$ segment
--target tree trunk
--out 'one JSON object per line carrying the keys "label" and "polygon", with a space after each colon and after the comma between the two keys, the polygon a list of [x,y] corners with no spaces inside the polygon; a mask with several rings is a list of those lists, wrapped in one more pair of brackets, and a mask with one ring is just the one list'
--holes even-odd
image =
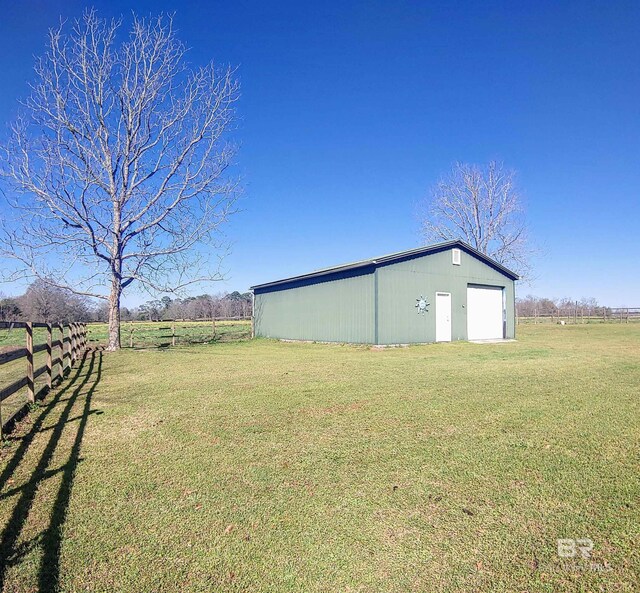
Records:
{"label": "tree trunk", "polygon": [[122,290],[122,286],[120,277],[116,275],[113,276],[109,301],[109,337],[107,351],[114,351],[120,349],[121,345],[120,324],[120,301]]}

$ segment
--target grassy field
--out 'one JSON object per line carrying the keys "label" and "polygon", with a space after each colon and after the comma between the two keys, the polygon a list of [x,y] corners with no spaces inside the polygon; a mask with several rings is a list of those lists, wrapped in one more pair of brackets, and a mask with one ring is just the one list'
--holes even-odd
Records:
{"label": "grassy field", "polygon": [[[380,350],[358,347],[252,341],[90,354],[62,388],[51,394],[5,444],[0,461],[0,565],[4,591],[251,592],[639,591],[640,459],[640,325],[522,326],[518,342],[492,345],[457,343]],[[558,557],[557,538],[590,538],[594,545],[590,559]]]}
{"label": "grassy field", "polygon": [[[178,321],[174,323],[170,321],[154,322],[123,322],[121,332],[122,347],[127,348],[133,343],[133,348],[144,348],[167,347],[171,345],[173,332],[175,327],[176,345],[203,343],[225,342],[249,339],[251,336],[251,320],[224,320],[213,323],[209,321]],[[106,343],[108,335],[108,327],[106,323],[97,323],[88,325],[88,336],[91,343]]]}
{"label": "grassy field", "polygon": [[[180,344],[186,344],[223,341],[232,341],[251,338],[251,322],[247,320],[224,320],[215,322],[215,326],[211,321],[181,321],[173,322],[169,321],[155,322],[123,322],[121,332],[123,348],[129,347],[132,334],[134,346],[139,348],[169,346],[172,340],[172,326],[175,326],[176,342]],[[25,340],[25,329],[0,329],[0,348],[6,346],[24,346]],[[106,323],[89,323],[87,327],[89,341],[95,344],[106,343],[108,334],[108,327]],[[34,344],[46,343],[47,337],[47,328],[34,328]],[[58,339],[59,332],[55,330],[54,339]]]}
{"label": "grassy field", "polygon": [[[216,322],[214,327],[211,321],[179,321],[174,324],[170,321],[156,322],[123,322],[121,331],[123,348],[128,348],[133,344],[134,349],[165,348],[171,346],[174,326],[177,346],[201,343],[212,343],[246,340],[251,338],[251,322],[247,320],[225,320]],[[0,386],[7,385],[23,376],[26,371],[26,359],[23,358],[0,366]],[[25,329],[18,329],[0,329],[0,348],[17,346],[25,347]],[[107,343],[108,327],[106,323],[91,323],[87,325],[88,346],[96,346]],[[6,419],[23,406],[27,397],[26,387],[2,402],[2,418]],[[47,329],[36,327],[33,331],[34,345],[47,343]],[[46,364],[46,351],[34,354],[34,366],[36,369]],[[39,390],[46,385],[46,376],[42,375],[35,381],[35,389]],[[61,334],[55,329],[52,339],[57,340]],[[53,374],[58,373],[56,367]]]}

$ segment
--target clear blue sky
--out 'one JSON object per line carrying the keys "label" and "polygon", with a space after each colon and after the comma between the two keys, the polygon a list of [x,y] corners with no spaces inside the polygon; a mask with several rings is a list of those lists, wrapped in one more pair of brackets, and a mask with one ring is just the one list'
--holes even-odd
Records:
{"label": "clear blue sky", "polygon": [[[138,12],[176,11],[176,22],[194,64],[215,61],[238,65],[242,85],[241,118],[236,137],[242,147],[237,159],[246,189],[241,212],[227,229],[234,251],[226,260],[230,280],[212,290],[246,290],[250,285],[322,267],[419,246],[417,208],[429,188],[454,161],[483,162],[496,158],[519,171],[519,181],[526,197],[532,236],[545,252],[536,262],[537,281],[518,292],[552,296],[593,296],[610,305],[640,306],[640,3],[636,2],[337,2],[233,2],[148,2],[98,1],[93,4],[103,16],[128,15],[134,6]],[[0,122],[15,115],[17,97],[25,96],[35,54],[42,53],[46,30],[62,16],[79,17],[86,3],[69,0],[43,2],[1,2],[0,39]],[[141,299],[133,293],[125,301],[134,305]]]}

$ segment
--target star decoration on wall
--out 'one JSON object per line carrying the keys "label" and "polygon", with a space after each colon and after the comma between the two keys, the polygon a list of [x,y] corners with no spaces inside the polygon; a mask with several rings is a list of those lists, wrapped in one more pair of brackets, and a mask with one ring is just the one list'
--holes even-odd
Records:
{"label": "star decoration on wall", "polygon": [[415,307],[416,307],[418,313],[421,314],[428,312],[428,308],[429,304],[423,296],[420,296],[416,301]]}

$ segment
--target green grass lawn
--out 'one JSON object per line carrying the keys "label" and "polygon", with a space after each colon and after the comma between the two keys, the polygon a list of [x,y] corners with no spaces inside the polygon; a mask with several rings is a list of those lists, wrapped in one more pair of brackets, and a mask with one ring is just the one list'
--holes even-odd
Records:
{"label": "green grass lawn", "polygon": [[[170,346],[172,342],[173,329],[175,328],[176,341],[177,345],[233,341],[251,338],[251,322],[247,320],[221,320],[214,323],[210,321],[194,321],[128,322],[122,322],[121,337],[122,345],[125,349],[130,346],[133,337],[133,348],[165,347]],[[108,335],[108,327],[106,323],[93,323],[88,325],[88,337],[91,342],[106,343]]]}
{"label": "green grass lawn", "polygon": [[[174,326],[177,345],[236,341],[251,339],[251,322],[247,320],[224,320],[213,323],[209,321],[178,321],[174,323],[170,321],[154,322],[123,322],[121,332],[123,348],[128,348],[133,344],[133,348],[139,349],[156,348],[166,348],[171,346]],[[26,372],[26,357],[0,366],[0,386],[5,386],[23,377]],[[15,329],[0,329],[0,350],[5,347],[25,347],[25,331],[23,327]],[[27,391],[25,387],[2,402],[2,419],[7,420],[13,413],[22,408],[27,399]],[[95,346],[107,343],[108,329],[107,323],[89,323],[87,327],[87,338],[89,346]],[[33,341],[34,345],[47,343],[47,328],[36,327],[33,331]],[[34,354],[34,368],[38,368],[46,364],[46,351]],[[35,380],[36,391],[44,387],[47,381],[44,374]],[[60,339],[60,332],[56,329],[51,337],[54,341]],[[60,354],[57,349],[53,353],[54,358]],[[58,369],[56,365],[53,372],[57,375]],[[131,340],[133,328],[133,342]]]}
{"label": "green grass lawn", "polygon": [[[177,344],[183,344],[224,341],[232,341],[251,338],[251,322],[247,320],[221,320],[214,323],[210,321],[190,321],[132,322],[123,322],[121,328],[122,347],[126,348],[130,346],[132,334],[134,347],[140,348],[166,346],[171,345],[173,327],[175,327],[176,340]],[[25,332],[24,328],[10,329],[0,328],[0,348],[7,346],[16,346],[25,347]],[[88,339],[90,343],[106,343],[108,335],[108,325],[104,323],[87,323]],[[33,344],[47,343],[47,328],[36,327],[33,331]],[[53,335],[53,340],[57,340],[61,334],[55,329]]]}
{"label": "green grass lawn", "polygon": [[[14,432],[0,458],[0,561],[5,591],[204,592],[251,592],[632,591],[639,590],[640,460],[640,325],[521,326],[518,342],[492,345],[457,343],[379,350],[360,347],[249,341],[92,355]],[[557,538],[590,538],[594,545],[590,559],[558,557]]]}

